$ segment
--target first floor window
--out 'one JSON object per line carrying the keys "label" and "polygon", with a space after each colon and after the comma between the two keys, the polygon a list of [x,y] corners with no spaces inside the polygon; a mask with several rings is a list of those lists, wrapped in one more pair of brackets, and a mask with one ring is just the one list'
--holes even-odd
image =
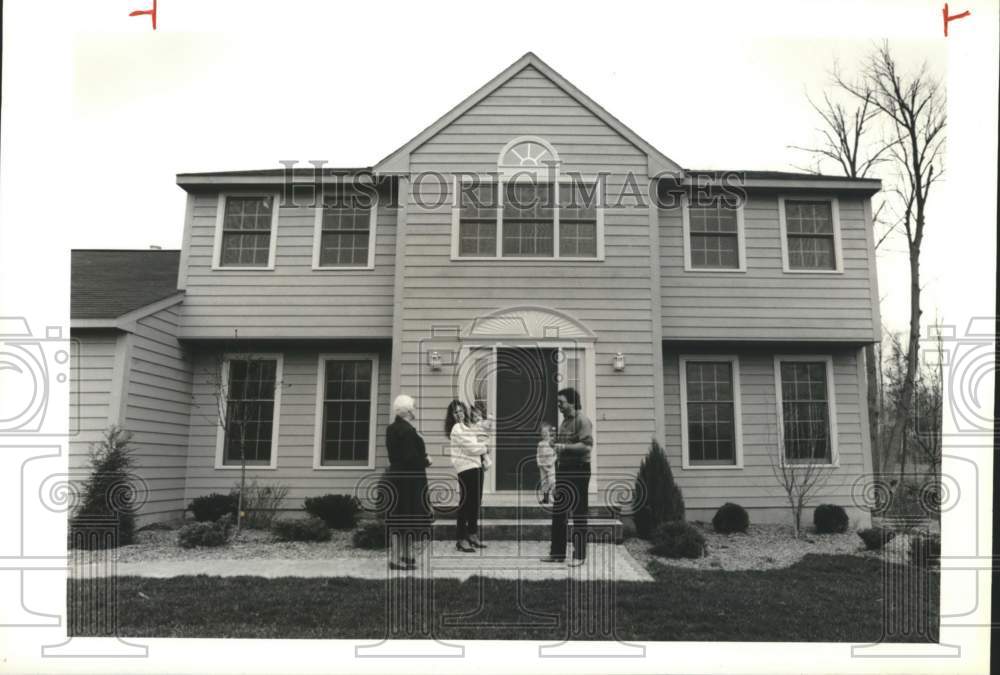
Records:
{"label": "first floor window", "polygon": [[733,363],[729,361],[691,361],[684,362],[688,450],[689,464],[694,465],[736,465],[736,445],[737,441]]}
{"label": "first floor window", "polygon": [[373,359],[326,359],[324,365],[321,441],[321,464],[326,465],[368,465],[371,443],[371,427],[373,406]]}
{"label": "first floor window", "polygon": [[788,268],[794,270],[837,270],[835,250],[834,220],[831,201],[786,200],[784,204],[785,222],[787,241]]}
{"label": "first floor window", "polygon": [[222,220],[220,266],[247,267],[267,267],[270,262],[270,255],[274,205],[272,196],[226,196]]}
{"label": "first floor window", "polygon": [[785,461],[789,463],[832,463],[830,405],[828,392],[827,365],[825,361],[780,361],[781,407],[783,422],[783,442]]}
{"label": "first floor window", "polygon": [[272,444],[276,409],[277,378],[278,364],[277,359],[257,358],[235,358],[227,361],[228,366],[224,455],[224,463],[228,465],[240,465],[244,457],[247,465],[267,465],[271,463]]}

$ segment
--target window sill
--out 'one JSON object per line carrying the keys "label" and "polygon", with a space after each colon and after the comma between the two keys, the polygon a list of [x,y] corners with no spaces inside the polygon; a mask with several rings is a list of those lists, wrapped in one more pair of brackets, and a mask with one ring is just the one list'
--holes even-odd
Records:
{"label": "window sill", "polygon": [[779,468],[790,468],[811,466],[815,469],[840,469],[839,462],[835,463],[818,464],[800,463],[794,463],[792,464],[782,463]]}
{"label": "window sill", "polygon": [[841,275],[845,272],[842,270],[819,270],[797,269],[783,268],[783,273],[788,274],[825,275]]}
{"label": "window sill", "polygon": [[[265,470],[277,470],[277,465],[249,465],[245,466],[247,471]],[[241,470],[242,466],[238,465],[215,465],[215,470]]]}
{"label": "window sill", "polygon": [[332,471],[355,470],[374,470],[374,464],[355,464],[333,465],[315,465],[314,463],[313,469],[317,471]]}
{"label": "window sill", "polygon": [[694,471],[708,470],[712,471],[719,470],[729,471],[736,470],[742,470],[744,465],[683,465],[681,470],[696,470]]}
{"label": "window sill", "polygon": [[221,271],[225,272],[230,271],[274,271],[274,265],[264,266],[257,266],[249,267],[239,266],[241,267],[233,266],[225,266],[213,265],[211,269],[214,271]]}
{"label": "window sill", "polygon": [[583,258],[557,257],[480,257],[458,256],[451,255],[450,260],[454,262],[545,262],[549,263],[556,262],[578,263],[580,262],[595,263],[604,262],[604,258],[589,257]]}
{"label": "window sill", "polygon": [[703,273],[746,273],[748,269],[744,268],[705,268],[685,267],[684,272]]}
{"label": "window sill", "polygon": [[374,265],[358,266],[317,266],[312,266],[312,271],[321,272],[335,272],[352,271],[361,272],[374,270]]}

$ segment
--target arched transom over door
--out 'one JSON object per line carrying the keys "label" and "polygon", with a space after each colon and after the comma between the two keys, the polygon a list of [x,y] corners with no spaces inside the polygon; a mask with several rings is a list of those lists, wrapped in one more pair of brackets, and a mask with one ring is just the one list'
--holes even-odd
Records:
{"label": "arched transom over door", "polygon": [[495,468],[487,473],[486,487],[494,491],[535,491],[539,477],[535,457],[542,423],[557,425],[561,422],[556,405],[557,391],[570,386],[580,393],[584,414],[595,420],[594,361],[594,333],[575,318],[548,308],[526,306],[505,309],[474,319],[464,333],[458,373],[457,394],[467,402],[480,405],[495,419],[491,442]]}

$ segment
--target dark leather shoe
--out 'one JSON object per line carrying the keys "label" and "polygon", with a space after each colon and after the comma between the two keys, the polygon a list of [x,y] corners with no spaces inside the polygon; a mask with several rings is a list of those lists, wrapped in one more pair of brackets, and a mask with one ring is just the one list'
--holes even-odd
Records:
{"label": "dark leather shoe", "polygon": [[565,562],[565,557],[562,557],[550,555],[545,557],[541,558],[541,562],[550,563],[561,563]]}
{"label": "dark leather shoe", "polygon": [[416,567],[408,564],[401,564],[394,561],[389,561],[389,568],[393,570],[402,571],[412,571]]}
{"label": "dark leather shoe", "polygon": [[408,565],[413,566],[417,565],[416,564],[415,558],[411,557],[402,557],[401,560]]}
{"label": "dark leather shoe", "polygon": [[460,541],[456,543],[456,549],[462,552],[475,552],[475,549],[470,546],[467,546],[464,542]]}

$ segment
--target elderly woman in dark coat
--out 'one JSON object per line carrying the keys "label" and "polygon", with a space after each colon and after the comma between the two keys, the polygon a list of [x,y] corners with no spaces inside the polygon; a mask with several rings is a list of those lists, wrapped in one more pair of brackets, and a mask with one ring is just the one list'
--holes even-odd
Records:
{"label": "elderly woman in dark coat", "polygon": [[385,519],[390,533],[390,568],[402,570],[415,569],[415,560],[410,553],[411,544],[414,539],[429,532],[431,514],[427,499],[427,486],[426,467],[431,464],[422,438],[411,423],[415,418],[415,403],[412,397],[400,394],[393,403],[394,420],[387,429],[386,442],[390,465],[385,475],[394,494]]}

